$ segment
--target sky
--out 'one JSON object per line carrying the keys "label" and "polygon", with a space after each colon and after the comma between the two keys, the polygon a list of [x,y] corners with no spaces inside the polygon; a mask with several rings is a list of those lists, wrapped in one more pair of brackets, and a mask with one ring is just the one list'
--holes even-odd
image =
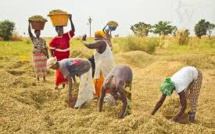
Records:
{"label": "sky", "polygon": [[[34,15],[41,15],[48,20],[43,31],[41,32],[41,36],[48,37],[56,36],[55,28],[52,25],[50,18],[47,16],[49,12],[54,9],[60,9],[72,14],[72,18],[76,29],[75,36],[77,37],[86,34],[89,36],[89,31],[88,18],[91,17],[92,19],[92,34],[97,30],[101,30],[105,26],[107,22],[112,20],[117,21],[119,25],[116,31],[113,32],[113,35],[125,36],[133,34],[129,27],[139,22],[142,22],[154,25],[155,24],[160,21],[170,21],[172,25],[176,26],[180,29],[189,29],[192,36],[195,24],[201,19],[205,19],[205,20],[215,24],[215,0],[148,0],[0,0],[0,21],[9,20],[15,22],[16,32],[20,35],[27,36],[28,22],[28,18]],[[67,32],[70,28],[69,24],[65,29]],[[212,34],[215,35],[215,29]]]}

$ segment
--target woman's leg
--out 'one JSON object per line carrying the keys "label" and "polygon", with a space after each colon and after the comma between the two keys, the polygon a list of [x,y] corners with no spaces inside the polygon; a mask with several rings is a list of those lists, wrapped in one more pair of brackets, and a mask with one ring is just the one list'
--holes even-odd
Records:
{"label": "woman's leg", "polygon": [[197,80],[193,81],[189,87],[188,91],[185,93],[189,94],[186,96],[189,98],[190,104],[190,109],[191,109],[188,114],[189,114],[189,118],[190,122],[194,122],[195,118],[197,103],[198,103],[198,99],[202,83],[202,75],[201,71],[198,70],[198,76]]}

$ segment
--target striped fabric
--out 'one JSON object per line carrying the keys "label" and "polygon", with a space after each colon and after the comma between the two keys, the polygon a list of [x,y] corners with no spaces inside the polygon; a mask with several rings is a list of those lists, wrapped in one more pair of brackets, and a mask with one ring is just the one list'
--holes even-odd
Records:
{"label": "striped fabric", "polygon": [[36,74],[36,78],[37,77],[43,76],[41,77],[46,76],[47,72],[46,64],[47,60],[47,58],[44,54],[40,53],[35,53],[37,54],[33,54],[33,62],[34,70]]}

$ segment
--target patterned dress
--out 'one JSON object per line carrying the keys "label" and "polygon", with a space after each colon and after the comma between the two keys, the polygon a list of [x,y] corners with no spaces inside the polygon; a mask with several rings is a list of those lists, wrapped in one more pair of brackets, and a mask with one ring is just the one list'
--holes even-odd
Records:
{"label": "patterned dress", "polygon": [[198,73],[198,76],[196,80],[195,80],[191,83],[190,84],[186,91],[185,90],[186,97],[189,101],[190,105],[190,110],[189,114],[195,114],[198,101],[198,99],[202,83],[202,78],[203,80],[202,73],[201,71],[197,69]]}
{"label": "patterned dress", "polygon": [[33,46],[33,64],[36,75],[36,77],[45,77],[47,73],[46,63],[47,61],[47,55],[44,50],[45,49],[47,49],[46,43],[44,39],[40,38],[34,38],[36,37],[32,38]]}

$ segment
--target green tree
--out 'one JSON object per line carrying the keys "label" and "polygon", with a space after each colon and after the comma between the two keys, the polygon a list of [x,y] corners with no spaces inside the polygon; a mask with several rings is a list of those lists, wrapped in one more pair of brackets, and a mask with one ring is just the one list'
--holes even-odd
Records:
{"label": "green tree", "polygon": [[151,25],[149,24],[147,24],[143,22],[138,22],[140,23],[134,24],[135,25],[131,26],[130,30],[131,29],[135,35],[141,37],[148,36],[149,31],[150,33]]}
{"label": "green tree", "polygon": [[153,26],[153,28],[152,32],[156,34],[162,35],[166,36],[165,35],[171,34],[175,34],[176,30],[177,32],[177,27],[175,26],[170,25],[170,22],[166,21],[159,21],[158,23]]}
{"label": "green tree", "polygon": [[0,24],[0,37],[2,37],[4,41],[5,39],[7,41],[8,39],[9,41],[12,36],[13,32],[15,28],[15,23],[8,20],[3,20],[5,21],[1,21]]}
{"label": "green tree", "polygon": [[172,33],[174,37],[176,36],[178,29],[176,26],[173,26],[172,29]]}
{"label": "green tree", "polygon": [[205,19],[202,19],[195,25],[194,30],[194,31],[197,37],[199,37],[201,40],[201,37],[207,34],[208,25],[211,23],[205,21]]}

